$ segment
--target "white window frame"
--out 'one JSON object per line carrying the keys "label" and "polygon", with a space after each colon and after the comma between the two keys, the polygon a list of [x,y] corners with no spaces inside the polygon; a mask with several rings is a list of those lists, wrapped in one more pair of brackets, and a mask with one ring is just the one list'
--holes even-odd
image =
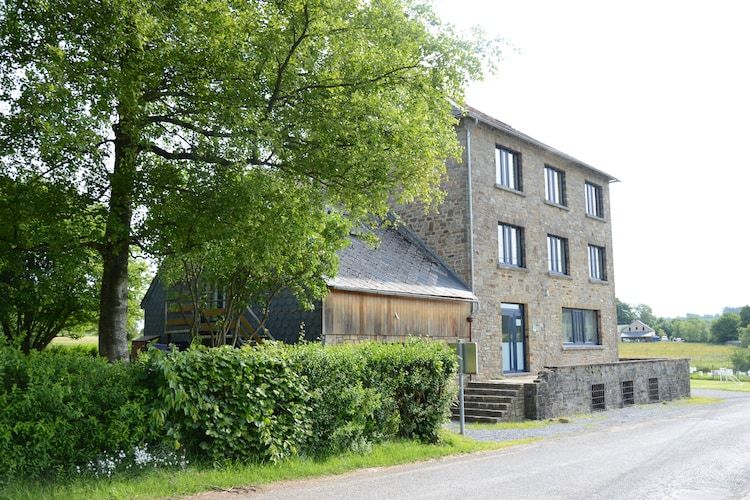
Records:
{"label": "white window frame", "polygon": [[585,184],[585,194],[586,212],[587,214],[595,217],[604,218],[603,197],[603,191],[602,187],[596,184],[586,181]]}
{"label": "white window frame", "polygon": [[495,154],[496,174],[496,184],[509,189],[517,191],[522,191],[520,153],[511,150],[501,146],[496,146]]}
{"label": "white window frame", "polygon": [[556,168],[546,165],[544,166],[545,177],[545,198],[548,202],[563,206],[567,205],[565,186],[565,172]]}
{"label": "white window frame", "polygon": [[607,281],[606,262],[606,251],[605,247],[589,244],[588,246],[589,268],[589,275],[591,279],[602,281]]}
{"label": "white window frame", "polygon": [[498,223],[498,260],[500,264],[517,267],[524,267],[524,251],[523,228],[505,223]]}
{"label": "white window frame", "polygon": [[548,265],[548,271],[551,273],[567,275],[569,274],[568,263],[568,246],[567,239],[551,234],[547,234],[547,241]]}

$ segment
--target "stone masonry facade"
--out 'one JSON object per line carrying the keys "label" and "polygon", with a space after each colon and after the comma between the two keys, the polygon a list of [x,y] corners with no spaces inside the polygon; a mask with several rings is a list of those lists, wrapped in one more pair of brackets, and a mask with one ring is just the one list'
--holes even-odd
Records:
{"label": "stone masonry facade", "polygon": [[[525,384],[525,417],[531,419],[544,419],[623,407],[630,405],[654,403],[690,397],[689,359],[642,359],[592,365],[585,365],[547,368],[541,371],[534,384]],[[595,400],[600,395],[598,408]]]}
{"label": "stone masonry facade", "polygon": [[[473,313],[472,340],[479,342],[480,381],[503,378],[501,311],[502,304],[521,304],[524,311],[525,371],[535,373],[547,367],[617,362],[617,332],[608,183],[615,180],[606,174],[542,144],[483,114],[475,112],[461,118],[456,130],[464,152],[462,162],[448,162],[444,202],[437,212],[425,213],[420,206],[397,207],[396,211],[404,222],[462,277],[479,299]],[[597,311],[599,341],[593,344],[565,344],[563,333],[563,308]],[[498,227],[501,223],[523,228],[523,250],[525,263],[521,268],[500,264]],[[495,150],[499,146],[515,152],[520,160],[522,184],[520,192],[497,185]],[[559,275],[548,271],[547,234],[568,239],[568,275]],[[565,206],[547,202],[545,196],[545,165],[564,173],[567,202]],[[606,280],[594,280],[589,277],[588,244],[605,248]],[[603,218],[586,214],[585,182],[601,186]],[[471,185],[469,190],[469,154],[471,161]],[[473,235],[473,270],[471,255]]]}

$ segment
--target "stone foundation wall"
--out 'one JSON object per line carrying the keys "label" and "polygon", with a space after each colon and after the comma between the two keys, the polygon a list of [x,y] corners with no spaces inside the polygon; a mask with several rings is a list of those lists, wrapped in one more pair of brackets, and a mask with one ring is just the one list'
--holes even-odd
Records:
{"label": "stone foundation wall", "polygon": [[[613,363],[552,367],[548,367],[539,372],[539,376],[533,384],[527,384],[524,397],[526,419],[544,419],[590,412],[595,410],[592,405],[592,384],[604,384],[604,410],[624,407],[622,381],[633,381],[633,404],[644,404],[690,397],[689,359],[643,359],[641,360],[623,360]],[[649,393],[649,379],[656,379],[658,384],[658,400],[652,400]]]}

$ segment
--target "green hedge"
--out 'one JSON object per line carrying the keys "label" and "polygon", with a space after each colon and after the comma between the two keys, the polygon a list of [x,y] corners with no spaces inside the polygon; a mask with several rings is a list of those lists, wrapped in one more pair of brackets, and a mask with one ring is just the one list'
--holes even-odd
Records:
{"label": "green hedge", "polygon": [[149,351],[138,364],[108,364],[102,359],[64,351],[28,355],[9,349],[0,349],[0,470],[0,479],[14,476],[39,477],[82,466],[106,452],[126,451],[141,443],[169,443],[188,452],[193,459],[213,461],[278,461],[294,455],[326,455],[347,450],[364,450],[373,442],[399,437],[436,442],[438,430],[447,417],[455,388],[455,356],[445,344],[416,341],[403,344],[367,343],[327,347],[316,344],[292,346],[271,343],[251,348],[197,348],[182,352]]}
{"label": "green hedge", "polygon": [[109,364],[103,359],[62,351],[24,354],[13,349],[0,348],[0,473],[0,480],[12,477],[40,477],[66,471],[75,465],[84,464],[106,451],[127,449],[148,439],[148,402],[151,398],[142,367],[137,365]]}
{"label": "green hedge", "polygon": [[252,348],[235,349],[228,346],[211,349],[202,347],[181,352],[175,351],[164,354],[154,350],[147,364],[157,388],[155,414],[166,435],[178,446],[184,446],[189,453],[217,462],[229,460],[279,460],[297,453],[309,434],[309,396],[305,380],[299,376],[299,370],[288,348],[270,343]]}

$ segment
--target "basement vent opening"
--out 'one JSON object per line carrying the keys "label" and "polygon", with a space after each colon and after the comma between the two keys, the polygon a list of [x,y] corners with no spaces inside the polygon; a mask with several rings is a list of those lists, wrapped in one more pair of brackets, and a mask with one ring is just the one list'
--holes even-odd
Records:
{"label": "basement vent opening", "polygon": [[621,381],[622,398],[623,406],[627,406],[634,405],[635,400],[634,399],[634,392],[633,381]]}
{"label": "basement vent opening", "polygon": [[648,396],[650,402],[659,402],[659,389],[658,378],[648,378]]}
{"label": "basement vent opening", "polygon": [[591,384],[591,392],[592,410],[599,410],[601,411],[606,409],[605,400],[605,386],[602,382],[601,384]]}

